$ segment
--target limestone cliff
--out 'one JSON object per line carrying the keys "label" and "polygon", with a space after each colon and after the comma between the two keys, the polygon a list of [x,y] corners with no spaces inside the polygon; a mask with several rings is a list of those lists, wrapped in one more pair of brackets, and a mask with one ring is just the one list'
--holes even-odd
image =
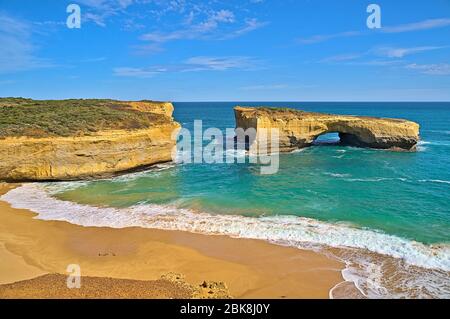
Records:
{"label": "limestone cliff", "polygon": [[125,108],[129,108],[137,111],[144,112],[148,112],[156,114],[161,114],[169,117],[173,117],[172,116],[174,109],[172,103],[166,102],[143,101],[142,101],[138,102],[122,102]]}
{"label": "limestone cliff", "polygon": [[399,119],[393,119],[359,116],[337,115],[307,112],[297,110],[281,108],[255,108],[239,106],[235,108],[236,126],[244,129],[253,128],[257,130],[275,128],[279,130],[280,139],[279,143],[280,151],[286,152],[305,147],[311,146],[315,139],[323,134],[334,132],[338,133],[343,144],[381,149],[406,150],[414,150],[419,140],[419,124],[410,121]]}
{"label": "limestone cliff", "polygon": [[31,137],[27,136],[8,136],[0,139],[0,180],[9,181],[75,180],[89,178],[105,177],[158,163],[171,161],[171,152],[176,143],[171,138],[173,131],[181,127],[172,117],[173,107],[171,103],[146,102],[123,102],[124,109],[130,109],[134,112],[149,112],[154,122],[147,127],[134,129],[123,129],[101,130],[88,135]]}

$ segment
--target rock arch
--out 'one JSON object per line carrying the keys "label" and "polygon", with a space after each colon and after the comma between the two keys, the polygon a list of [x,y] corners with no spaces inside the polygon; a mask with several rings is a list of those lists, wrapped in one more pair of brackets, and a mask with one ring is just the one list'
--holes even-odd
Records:
{"label": "rock arch", "polygon": [[307,112],[283,108],[265,108],[241,107],[235,107],[236,126],[245,129],[252,127],[256,129],[265,129],[278,128],[280,137],[280,151],[287,152],[300,148],[311,146],[316,138],[321,135],[332,132],[338,132],[343,144],[381,149],[405,150],[414,151],[419,140],[419,124],[407,120],[380,118],[361,116],[336,115],[330,114]]}

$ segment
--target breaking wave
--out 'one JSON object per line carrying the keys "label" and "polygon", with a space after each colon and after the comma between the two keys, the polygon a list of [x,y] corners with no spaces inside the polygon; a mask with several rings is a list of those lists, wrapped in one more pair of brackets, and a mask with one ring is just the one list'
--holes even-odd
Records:
{"label": "breaking wave", "polygon": [[[248,217],[233,215],[214,215],[166,205],[141,204],[126,208],[100,207],[79,204],[51,197],[52,189],[42,184],[25,184],[3,195],[0,199],[9,203],[15,208],[28,209],[38,214],[36,218],[43,220],[51,220],[64,221],[83,226],[120,228],[135,227],[183,231],[211,235],[225,235],[237,238],[259,239],[282,245],[306,249],[316,249],[320,250],[324,247],[362,251],[388,256],[409,266],[429,270],[433,273],[430,282],[439,282],[444,288],[431,290],[434,297],[450,296],[450,248],[449,244],[428,245],[372,230],[357,228],[349,224],[338,224],[323,222],[314,219],[292,216]],[[361,278],[366,278],[367,272],[363,266],[362,257],[346,256],[341,255],[337,256],[348,263],[343,275],[346,280],[353,282],[368,298],[376,295],[369,290],[365,289]],[[56,184],[60,187],[70,187],[70,184],[66,185]],[[422,274],[419,279],[424,281]]]}

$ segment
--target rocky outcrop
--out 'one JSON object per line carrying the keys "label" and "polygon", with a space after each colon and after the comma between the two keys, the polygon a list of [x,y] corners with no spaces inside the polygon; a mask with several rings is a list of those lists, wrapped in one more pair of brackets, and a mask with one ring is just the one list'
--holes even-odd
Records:
{"label": "rocky outcrop", "polygon": [[177,279],[169,278],[165,276],[157,280],[140,280],[85,276],[81,277],[81,287],[78,289],[67,289],[67,276],[63,274],[52,273],[30,279],[7,284],[0,285],[0,299],[126,299],[230,299],[232,298],[225,284],[221,283],[204,283],[200,285],[194,285],[187,282],[182,275],[177,275]]}
{"label": "rocky outcrop", "polygon": [[275,128],[279,130],[279,147],[281,152],[288,152],[300,148],[311,146],[316,139],[321,135],[334,132],[339,133],[340,139],[343,144],[381,149],[403,150],[414,151],[419,140],[419,124],[410,121],[399,119],[393,119],[359,116],[337,115],[307,112],[297,110],[281,108],[261,108],[243,107],[237,106],[235,110],[236,126],[244,129],[253,128],[257,130]]}
{"label": "rocky outcrop", "polygon": [[173,104],[169,102],[164,102],[144,101],[140,101],[138,102],[123,102],[124,107],[127,108],[141,112],[147,112],[157,114],[161,114],[171,118],[174,110]]}
{"label": "rocky outcrop", "polygon": [[137,111],[158,114],[154,125],[148,127],[131,130],[111,130],[96,132],[88,136],[50,137],[37,138],[23,137],[7,137],[0,140],[0,180],[9,181],[38,181],[61,180],[73,180],[111,176],[121,172],[138,169],[158,163],[172,161],[171,155],[175,142],[171,137],[174,130],[178,130],[181,126],[172,119],[173,107],[171,103],[143,102],[126,103],[126,107]]}
{"label": "rocky outcrop", "polygon": [[185,289],[190,290],[191,294],[190,298],[195,299],[231,299],[232,297],[227,286],[224,282],[204,281],[199,285],[192,285],[187,282],[184,275],[177,273],[171,272],[161,276],[161,280],[168,281],[176,284]]}

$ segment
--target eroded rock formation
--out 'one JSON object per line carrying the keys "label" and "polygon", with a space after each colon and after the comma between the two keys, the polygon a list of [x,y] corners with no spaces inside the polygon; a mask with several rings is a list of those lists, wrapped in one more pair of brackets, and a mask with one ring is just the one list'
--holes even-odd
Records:
{"label": "eroded rock formation", "polygon": [[164,102],[144,101],[140,101],[138,102],[122,102],[125,108],[129,108],[140,112],[147,112],[157,114],[161,114],[171,118],[174,110],[173,104],[169,102]]}
{"label": "eroded rock formation", "polygon": [[328,133],[338,133],[343,144],[381,149],[403,150],[414,151],[419,140],[419,124],[407,120],[380,118],[360,116],[336,115],[320,113],[315,113],[283,108],[263,108],[243,107],[237,106],[235,110],[236,126],[244,129],[253,128],[257,130],[274,128],[278,129],[280,138],[279,145],[280,151],[285,152],[310,146],[319,136]]}
{"label": "eroded rock formation", "polygon": [[173,107],[171,103],[145,102],[124,102],[125,107],[137,111],[157,114],[155,124],[145,128],[125,130],[113,130],[101,131],[85,136],[64,136],[36,138],[26,137],[7,137],[0,140],[0,180],[9,181],[36,181],[59,180],[72,180],[112,176],[117,173],[148,166],[158,163],[171,161],[171,152],[176,143],[171,138],[173,131],[179,129],[180,125],[172,119]]}

